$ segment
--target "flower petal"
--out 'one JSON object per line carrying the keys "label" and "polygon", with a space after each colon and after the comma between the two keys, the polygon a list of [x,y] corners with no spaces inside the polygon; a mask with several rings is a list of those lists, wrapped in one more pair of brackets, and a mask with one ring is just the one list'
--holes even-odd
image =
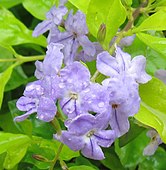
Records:
{"label": "flower petal", "polygon": [[39,105],[37,111],[37,117],[41,120],[46,121],[44,122],[48,122],[54,119],[55,114],[56,116],[57,109],[54,101],[50,99],[45,97],[41,97],[39,103]]}
{"label": "flower petal", "polygon": [[105,51],[101,53],[97,56],[97,67],[98,71],[107,76],[111,76],[116,75],[119,73],[117,62],[115,58],[111,56],[110,55],[108,52]]}
{"label": "flower petal", "polygon": [[89,138],[89,139],[86,143],[84,147],[81,151],[81,152],[85,157],[97,160],[101,160],[105,158],[102,150],[95,140],[91,138]]}
{"label": "flower petal", "polygon": [[103,147],[110,147],[111,145],[114,141],[116,136],[115,135],[115,131],[111,130],[102,130],[100,131],[99,131],[92,136],[94,136],[96,141],[97,141],[97,144]]}

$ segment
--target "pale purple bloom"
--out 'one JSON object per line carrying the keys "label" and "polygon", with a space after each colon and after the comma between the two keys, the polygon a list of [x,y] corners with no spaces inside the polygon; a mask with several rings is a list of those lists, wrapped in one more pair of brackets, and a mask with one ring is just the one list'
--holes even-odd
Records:
{"label": "pale purple bloom", "polygon": [[88,33],[88,29],[86,25],[86,21],[85,16],[82,12],[78,10],[76,14],[74,16],[72,10],[69,14],[65,22],[65,27],[66,31],[65,32],[61,32],[56,28],[51,30],[48,39],[48,43],[54,42],[55,43],[61,43],[65,46],[63,50],[64,51],[64,55],[65,57],[64,62],[66,65],[70,64],[75,60],[75,56],[79,47],[81,46],[83,49],[84,53],[88,55],[89,56],[94,56],[96,51],[94,46],[92,42],[90,41],[86,35]]}
{"label": "pale purple bloom", "polygon": [[58,75],[62,65],[64,56],[62,52],[61,51],[64,46],[61,44],[56,43],[53,43],[49,44],[47,48],[46,57],[45,57],[43,62],[37,61],[35,62],[36,68],[35,75],[38,79],[42,79],[46,76],[54,76]]}
{"label": "pale purple bloom", "polygon": [[138,84],[130,78],[129,77],[125,77],[118,75],[120,76],[113,77],[104,81],[103,80],[103,85],[105,85],[107,87],[110,98],[109,97],[109,102],[112,107],[112,111],[111,113],[110,124],[113,130],[115,130],[117,137],[119,137],[126,133],[129,129],[129,124],[128,117],[132,116],[138,112],[140,105],[140,98],[138,92]]}
{"label": "pale purple bloom", "polygon": [[37,25],[33,32],[33,36],[36,37],[55,27],[56,27],[61,24],[63,20],[63,16],[67,14],[68,10],[67,9],[64,5],[65,1],[64,2],[62,1],[58,7],[53,6],[50,10],[46,15],[46,18],[48,18]]}
{"label": "pale purple bloom", "polygon": [[134,35],[123,37],[125,38],[122,38],[119,44],[120,47],[122,48],[126,46],[130,46],[133,42],[136,36],[135,33]]}
{"label": "pale purple bloom", "polygon": [[147,132],[147,136],[151,138],[151,140],[149,144],[144,148],[143,155],[148,156],[150,156],[154,154],[158,147],[162,142],[162,141],[158,133],[153,129],[152,129]]}
{"label": "pale purple bloom", "polygon": [[119,47],[116,47],[116,56],[114,57],[112,57],[109,53],[105,51],[101,53],[97,56],[97,69],[103,74],[111,77],[116,76],[120,74],[122,75],[125,74],[128,76],[129,76],[134,79],[137,83],[147,83],[151,78],[152,77],[148,75],[145,70],[146,64],[146,58],[143,56],[142,55],[134,57],[131,61],[131,56],[127,53],[123,52]]}
{"label": "pale purple bloom", "polygon": [[109,107],[109,96],[107,92],[107,88],[102,86],[98,84],[94,84],[90,82],[90,74],[88,69],[80,63],[79,62],[75,62],[72,64],[67,66],[63,69],[62,69],[60,73],[62,80],[59,84],[60,89],[61,87],[62,95],[60,99],[60,103],[61,107],[65,114],[67,114],[69,118],[72,118],[78,116],[79,114],[83,114],[88,111],[97,112],[101,113],[106,111],[108,110],[108,108],[111,113],[111,109],[107,107]]}
{"label": "pale purple bloom", "polygon": [[95,117],[95,116],[89,114],[81,115],[77,117],[70,123],[68,127],[68,131],[62,131],[62,136],[54,135],[54,138],[59,140],[68,146],[73,150],[76,151],[81,150],[82,154],[87,157],[93,159],[97,160],[101,160],[104,159],[104,155],[102,150],[100,146],[105,147],[110,147],[113,142],[114,142],[115,138],[115,134],[113,130],[104,130],[107,128],[109,119],[108,120],[109,114],[105,113],[106,114],[100,114]]}
{"label": "pale purple bloom", "polygon": [[37,118],[46,122],[53,120],[57,110],[54,100],[45,96],[44,95],[44,89],[41,85],[41,81],[39,80],[28,84],[24,92],[24,96],[18,99],[17,104],[16,102],[17,108],[21,111],[26,111],[26,113],[20,116],[15,117],[14,121],[22,121],[26,119],[30,115],[37,112]]}
{"label": "pale purple bloom", "polygon": [[155,77],[157,77],[158,78],[166,84],[166,70],[162,69],[158,70],[155,72]]}

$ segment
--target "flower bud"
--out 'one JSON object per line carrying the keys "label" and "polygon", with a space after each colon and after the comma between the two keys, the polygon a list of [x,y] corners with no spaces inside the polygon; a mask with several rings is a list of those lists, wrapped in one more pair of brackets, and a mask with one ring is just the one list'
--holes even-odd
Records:
{"label": "flower bud", "polygon": [[33,154],[32,157],[37,160],[43,162],[49,162],[49,160],[41,155],[35,154]]}
{"label": "flower bud", "polygon": [[106,25],[103,23],[102,23],[99,28],[97,35],[97,38],[100,43],[101,43],[105,40],[106,32]]}

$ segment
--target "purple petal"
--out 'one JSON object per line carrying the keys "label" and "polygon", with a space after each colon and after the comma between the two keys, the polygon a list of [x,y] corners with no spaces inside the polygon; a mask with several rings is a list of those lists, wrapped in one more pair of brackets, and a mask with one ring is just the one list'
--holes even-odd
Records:
{"label": "purple petal", "polygon": [[[76,151],[80,150],[84,147],[85,143],[82,136],[77,136],[71,132],[66,131],[62,131],[62,135],[60,137],[60,141],[67,145],[69,148],[75,151]],[[57,139],[57,135],[54,135],[54,138]]]}
{"label": "purple petal", "polygon": [[121,48],[117,47],[116,48],[116,61],[117,59],[119,69],[121,73],[127,70],[128,70],[131,65],[131,56],[129,54],[122,51]]}
{"label": "purple petal", "polygon": [[66,86],[71,86],[73,91],[78,92],[82,90],[83,89],[84,89],[89,85],[90,81],[90,73],[88,69],[80,63],[79,62],[75,62],[72,64],[67,66],[63,69],[62,69],[60,73],[61,75],[61,76],[66,84]]}
{"label": "purple petal", "polygon": [[37,100],[35,98],[31,98],[22,96],[22,97],[19,98],[16,104],[17,108],[21,111],[28,111],[32,109],[32,108],[36,108],[36,106]]}
{"label": "purple petal", "polygon": [[137,56],[135,57],[134,57],[132,61],[132,65],[130,69],[129,70],[130,74],[132,74],[132,75],[138,83],[147,83],[150,79],[151,81],[151,76],[150,76],[145,72],[146,62],[146,58],[143,56]]}
{"label": "purple petal", "polygon": [[96,50],[94,44],[89,40],[87,36],[83,35],[81,36],[80,36],[77,38],[79,42],[79,43],[83,48],[85,54],[90,56],[94,56],[96,52]]}
{"label": "purple petal", "polygon": [[133,36],[128,36],[121,39],[120,44],[119,44],[121,48],[125,46],[130,46],[133,42],[136,36],[137,35],[131,35]]}
{"label": "purple petal", "polygon": [[28,84],[25,89],[24,92],[24,96],[36,98],[38,98],[42,95],[43,95],[44,90],[41,85],[41,81],[39,79],[38,81],[34,81],[34,82]]}
{"label": "purple petal", "polygon": [[114,141],[116,136],[115,135],[115,131],[111,130],[101,130],[103,131],[99,131],[92,136],[94,136],[97,143],[99,145],[103,147],[110,147],[111,145]]}
{"label": "purple petal", "polygon": [[73,25],[72,23],[73,28],[73,32],[75,32],[79,35],[83,35],[88,33],[88,27],[87,29],[85,14],[83,14],[79,9],[77,12],[73,17]]}
{"label": "purple petal", "polygon": [[68,127],[68,130],[73,133],[73,134],[78,136],[85,135],[88,131],[92,130],[95,123],[95,117],[93,115],[87,114],[83,114],[79,116],[74,119]]}
{"label": "purple petal", "polygon": [[115,58],[111,56],[110,55],[108,52],[105,51],[101,53],[97,56],[97,67],[98,71],[107,76],[117,75],[119,72],[117,62]]}
{"label": "purple petal", "polygon": [[92,84],[89,86],[83,91],[81,92],[85,95],[84,96],[82,100],[84,100],[84,106],[82,107],[86,107],[88,111],[92,111],[94,112],[101,113],[106,112],[109,105],[109,94],[107,88],[100,85],[96,83],[94,84]]}
{"label": "purple petal", "polygon": [[97,160],[101,160],[105,158],[102,150],[98,144],[97,144],[96,140],[92,139],[93,138],[88,138],[84,147],[81,151],[81,152],[85,157]]}
{"label": "purple petal", "polygon": [[46,121],[44,122],[48,122],[54,119],[55,114],[56,116],[57,109],[54,101],[50,99],[45,97],[41,97],[40,102],[39,100],[39,105],[37,111],[37,117],[41,120]]}
{"label": "purple petal", "polygon": [[61,50],[64,46],[61,44],[56,43],[52,43],[50,44],[49,44],[47,48],[48,48],[47,53],[46,51],[46,56],[43,62],[43,68],[46,75],[54,75],[58,73],[62,65],[63,60],[64,56],[62,52],[61,51]]}
{"label": "purple petal", "polygon": [[126,133],[126,131],[127,133],[129,129],[129,125],[128,116],[125,115],[127,114],[123,112],[123,110],[116,108],[118,109],[112,109],[112,113],[111,115],[110,122],[111,128],[116,132],[114,133],[118,136],[116,137],[119,137]]}
{"label": "purple petal", "polygon": [[34,30],[32,35],[34,36],[32,37],[36,37],[44,33],[50,29],[52,29],[50,28],[54,25],[53,24],[51,20],[46,20],[42,22],[37,25]]}
{"label": "purple petal", "polygon": [[157,77],[158,78],[166,84],[166,70],[159,69],[161,70],[157,70],[155,73],[155,77]]}
{"label": "purple petal", "polygon": [[19,122],[20,122],[28,118],[29,116],[30,115],[38,111],[37,110],[36,108],[31,108],[29,111],[24,114],[20,116],[15,117],[14,120],[14,121]]}
{"label": "purple petal", "polygon": [[44,75],[43,70],[44,72],[43,67],[43,63],[39,61],[36,61],[35,64],[36,67],[35,74],[34,74],[37,79],[42,79],[43,77],[43,73]]}

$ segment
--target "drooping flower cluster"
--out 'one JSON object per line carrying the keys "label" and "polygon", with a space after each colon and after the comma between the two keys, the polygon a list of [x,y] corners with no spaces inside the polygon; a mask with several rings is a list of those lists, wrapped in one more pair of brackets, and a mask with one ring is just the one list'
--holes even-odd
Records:
{"label": "drooping flower cluster", "polygon": [[[109,77],[102,82],[102,84],[91,82],[91,76],[87,67],[77,60],[90,61],[96,58],[97,53],[102,50],[97,43],[92,43],[87,36],[88,30],[86,24],[85,16],[81,11],[77,11],[74,15],[72,10],[68,13],[63,0],[57,8],[53,7],[47,14],[47,19],[38,25],[35,29],[33,35],[37,36],[49,30],[47,52],[43,62],[37,61],[35,62],[36,68],[35,75],[38,80],[27,85],[23,95],[17,102],[18,109],[22,111],[26,111],[26,113],[15,118],[15,121],[22,121],[32,114],[37,112],[37,118],[43,121],[48,122],[52,121],[56,115],[57,109],[56,103],[59,102],[61,109],[67,118],[64,123],[67,129],[62,131],[61,135],[55,133],[54,138],[69,146],[71,149],[76,151],[81,150],[82,154],[89,158],[100,160],[104,158],[104,156],[101,147],[110,147],[116,138],[121,136],[127,132],[129,128],[128,116],[132,116],[138,112],[140,103],[140,98],[138,92],[138,83],[145,83],[150,80],[150,76],[145,73],[145,57],[141,56],[138,56],[131,60],[131,56],[129,54],[125,53],[118,47],[116,49],[116,57],[111,56],[107,51],[102,52],[97,55],[97,68],[99,72]],[[63,17],[68,14],[66,21]],[[59,27],[64,28],[63,32],[59,28]]]}

